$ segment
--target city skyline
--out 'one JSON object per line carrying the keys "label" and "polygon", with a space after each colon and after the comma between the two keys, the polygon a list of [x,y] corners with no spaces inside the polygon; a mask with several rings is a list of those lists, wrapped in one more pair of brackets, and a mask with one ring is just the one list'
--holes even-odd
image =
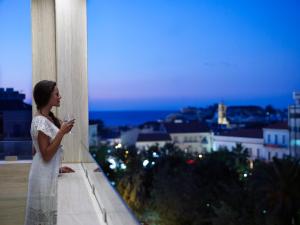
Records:
{"label": "city skyline", "polygon": [[[130,110],[137,109],[174,110],[187,106],[205,106],[222,101],[229,105],[264,105],[271,104],[277,107],[284,108],[293,103],[292,92],[300,89],[300,53],[300,33],[299,28],[300,16],[297,12],[300,8],[300,4],[295,1],[252,1],[248,3],[239,3],[232,1],[221,2],[213,1],[206,2],[188,1],[119,1],[115,2],[101,1],[88,1],[88,62],[89,100],[90,110]],[[1,0],[0,4],[1,26],[0,87],[12,87],[26,94],[26,101],[30,102],[31,90],[31,48],[30,3]]]}

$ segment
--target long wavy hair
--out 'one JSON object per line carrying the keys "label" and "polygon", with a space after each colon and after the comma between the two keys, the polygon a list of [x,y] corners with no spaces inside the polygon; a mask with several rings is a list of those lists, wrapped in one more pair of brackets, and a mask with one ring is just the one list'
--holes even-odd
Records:
{"label": "long wavy hair", "polygon": [[[37,106],[37,110],[39,110],[43,107],[47,105],[50,99],[56,85],[56,82],[47,80],[42,80],[37,83],[34,88],[33,93],[34,100]],[[56,117],[50,110],[49,115],[52,119],[55,125],[59,128],[60,128],[60,122],[57,117]]]}

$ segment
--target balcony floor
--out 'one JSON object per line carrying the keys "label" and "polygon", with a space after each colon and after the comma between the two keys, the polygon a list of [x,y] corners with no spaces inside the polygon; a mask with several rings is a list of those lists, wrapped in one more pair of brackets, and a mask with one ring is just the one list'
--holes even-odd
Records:
{"label": "balcony floor", "polygon": [[2,162],[1,160],[0,165],[0,225],[23,225],[24,223],[25,208],[26,204],[28,185],[28,180],[29,170],[32,163],[24,163]]}
{"label": "balcony floor", "polygon": [[[75,225],[79,224],[90,225],[100,225],[105,224],[102,218],[102,214],[89,184],[82,167],[80,163],[67,163],[63,166],[68,166],[74,169],[75,173],[64,174],[59,177],[58,188],[58,225]],[[15,163],[11,162],[7,163],[0,163],[0,225],[4,224],[17,225],[23,225],[24,221],[25,210],[28,186],[28,176],[31,163]]]}

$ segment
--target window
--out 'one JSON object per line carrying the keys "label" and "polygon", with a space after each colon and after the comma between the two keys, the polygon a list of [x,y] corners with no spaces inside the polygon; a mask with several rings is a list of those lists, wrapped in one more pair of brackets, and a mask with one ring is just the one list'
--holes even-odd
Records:
{"label": "window", "polygon": [[268,160],[271,160],[271,152],[268,152]]}
{"label": "window", "polygon": [[279,135],[275,134],[274,139],[274,144],[278,144],[278,136]]}
{"label": "window", "polygon": [[271,143],[271,135],[269,133],[267,136],[267,143]]}
{"label": "window", "polygon": [[260,157],[260,149],[257,149],[257,155],[256,153],[258,160]]}
{"label": "window", "polygon": [[250,157],[252,156],[252,150],[253,152],[252,148],[246,148],[247,152]]}
{"label": "window", "polygon": [[176,136],[174,136],[174,142],[178,142],[178,137]]}
{"label": "window", "polygon": [[188,142],[188,137],[186,135],[184,138],[184,142]]}
{"label": "window", "polygon": [[286,136],[284,134],[282,137],[282,144],[285,145],[286,145]]}
{"label": "window", "polygon": [[207,138],[205,137],[203,137],[202,141],[201,139],[201,144],[208,144]]}

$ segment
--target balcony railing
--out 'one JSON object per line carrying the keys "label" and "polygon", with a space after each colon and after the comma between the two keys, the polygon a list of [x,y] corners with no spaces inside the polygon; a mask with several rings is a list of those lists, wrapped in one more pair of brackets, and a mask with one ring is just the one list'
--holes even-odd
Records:
{"label": "balcony railing", "polygon": [[274,148],[288,148],[288,146],[283,144],[277,144],[269,143],[265,143],[264,145],[265,147]]}
{"label": "balcony railing", "polygon": [[81,142],[83,151],[82,152],[82,160],[81,164],[85,172],[85,174],[100,209],[102,213],[103,219],[107,225],[138,225],[140,224],[134,215],[132,211],[111,183],[103,172],[100,166],[94,159],[90,153],[88,147]]}
{"label": "balcony railing", "polygon": [[[81,155],[82,161],[79,163],[62,163],[76,170],[74,174],[63,174],[58,181],[58,223],[66,225],[73,224],[74,219],[82,224],[133,225],[138,225],[140,224],[131,210],[107,178],[100,167],[91,155],[88,146],[81,145]],[[29,174],[31,160],[24,161],[20,160],[13,162],[7,162],[1,159],[0,166],[1,183],[0,208],[6,210],[1,210],[0,217],[7,224],[16,225],[24,223],[28,182],[27,178]],[[31,154],[31,141],[15,143],[5,143],[6,152],[9,147],[15,146],[19,147],[23,145],[22,149]],[[16,147],[10,153],[15,154]],[[18,215],[16,220],[12,215]],[[18,198],[9,196],[21,196]],[[11,208],[6,206],[11,204]]]}

